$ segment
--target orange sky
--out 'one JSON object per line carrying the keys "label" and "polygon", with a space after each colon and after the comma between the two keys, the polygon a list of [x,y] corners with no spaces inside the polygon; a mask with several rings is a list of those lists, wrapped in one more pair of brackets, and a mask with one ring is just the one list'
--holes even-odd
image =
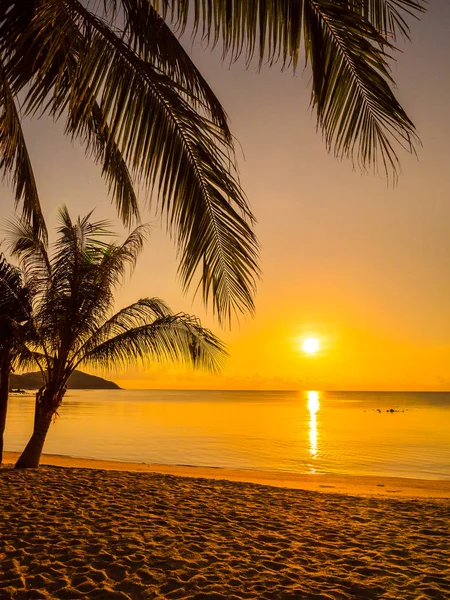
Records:
{"label": "orange sky", "polygon": [[[194,313],[229,344],[230,358],[221,377],[189,373],[176,368],[132,370],[106,373],[124,387],[265,389],[450,390],[450,128],[449,109],[450,3],[444,0],[432,0],[429,13],[412,27],[413,43],[405,47],[394,68],[400,98],[418,128],[423,144],[418,160],[402,154],[403,173],[396,189],[389,189],[382,178],[358,173],[348,162],[339,162],[327,153],[309,109],[309,72],[281,73],[277,68],[245,71],[239,64],[230,68],[220,63],[220,52],[203,52],[199,44],[193,45],[194,58],[223,103],[231,119],[232,129],[244,150],[239,159],[242,182],[258,220],[257,233],[262,245],[263,280],[259,287],[256,319],[244,319],[230,331],[223,331],[197,300],[182,295],[176,277],[176,263],[173,247],[153,216],[147,216],[154,224],[152,237],[131,280],[117,295],[118,308],[143,296],[161,296],[173,309]],[[96,216],[112,218],[116,229],[120,227],[100,176],[100,169],[84,158],[83,150],[62,138],[62,126],[44,120],[27,123],[26,128],[46,216],[51,227],[57,207],[66,202],[73,216],[97,207]],[[313,357],[297,351],[298,337],[306,334],[319,336],[323,349]],[[13,204],[10,189],[0,189],[0,220],[11,217]]]}

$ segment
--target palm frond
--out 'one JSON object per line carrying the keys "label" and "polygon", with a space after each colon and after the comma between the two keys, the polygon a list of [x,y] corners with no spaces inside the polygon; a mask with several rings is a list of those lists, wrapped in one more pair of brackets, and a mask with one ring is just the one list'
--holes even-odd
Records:
{"label": "palm frond", "polygon": [[399,35],[406,40],[410,40],[410,29],[407,21],[407,17],[417,18],[419,15],[424,13],[428,0],[352,0],[351,6],[354,11],[360,14],[379,32],[383,35],[395,41]]}
{"label": "palm frond", "polygon": [[280,61],[283,66],[298,65],[302,43],[313,74],[312,105],[317,111],[318,127],[323,130],[327,146],[339,157],[350,157],[364,169],[382,167],[388,177],[396,179],[399,169],[398,152],[401,148],[413,153],[420,142],[413,124],[393,94],[389,64],[391,59],[388,54],[398,34],[408,38],[409,33],[406,16],[416,16],[424,11],[425,0],[282,0],[244,0],[240,2],[229,2],[225,0],[211,0],[187,2],[180,0],[160,0],[154,6],[183,30],[189,21],[194,27],[194,37],[199,31],[204,40],[212,45],[223,43],[224,53],[236,61],[242,54],[249,63],[255,55],[271,64]]}
{"label": "palm frond", "polygon": [[47,239],[42,237],[29,222],[25,220],[16,219],[8,222],[7,233],[7,238],[9,242],[11,254],[18,258],[25,285],[32,301],[42,288],[48,287],[52,285],[52,271],[50,261],[48,254],[48,244]]}
{"label": "palm frond", "polygon": [[88,265],[89,276],[84,283],[79,309],[80,321],[80,332],[87,336],[96,330],[110,312],[113,302],[113,293],[117,286],[122,283],[127,269],[132,272],[145,240],[148,229],[148,225],[141,225],[131,232],[122,244],[109,243],[106,247],[102,248],[95,265]]}
{"label": "palm frond", "polygon": [[101,260],[98,266],[98,271],[97,276],[100,284],[109,286],[113,289],[120,283],[127,269],[133,271],[140,253],[142,252],[145,241],[148,235],[149,228],[149,224],[142,224],[134,229],[121,244],[117,244],[109,243],[107,247],[108,252],[102,251]]}
{"label": "palm frond", "polygon": [[[33,8],[31,18],[20,20],[21,26],[13,39],[5,33],[5,29],[13,27],[11,22],[13,11],[7,12],[6,23],[0,29],[6,47],[5,51],[8,57],[7,70],[8,78],[16,95],[24,88],[28,88],[34,77],[42,78],[40,90],[44,90],[44,96],[29,95],[28,102],[36,111],[40,107],[45,112],[49,107],[50,96],[54,117],[61,113],[65,107],[65,99],[60,99],[59,92],[60,88],[68,85],[75,80],[76,57],[82,50],[83,41],[79,31],[68,22],[59,37],[59,48],[55,49],[55,45],[49,45],[44,36],[36,36],[36,30],[33,24],[37,20],[33,11],[51,11],[53,4],[43,1]],[[101,108],[95,102],[90,110],[79,115],[76,130],[72,129],[73,122],[68,114],[66,129],[66,133],[79,139],[86,149],[86,153],[102,166],[102,173],[106,181],[110,193],[124,224],[130,225],[134,219],[139,220],[139,213],[133,181],[119,149],[109,133],[108,125],[103,118]]]}
{"label": "palm frond", "polygon": [[[132,222],[140,220],[140,212],[132,178],[123,156],[112,135],[108,124],[99,105],[95,102],[92,108],[92,115],[86,115],[86,126],[85,143],[88,149],[92,149],[96,161],[102,163],[102,174],[105,178],[110,192],[114,199],[117,210],[122,221],[125,225],[130,226]],[[76,125],[72,126],[68,123],[67,130],[72,133],[76,131]],[[76,137],[82,138],[81,132],[77,131]]]}
{"label": "palm frond", "polygon": [[87,333],[91,332],[98,328],[100,322],[103,322],[112,305],[113,299],[113,293],[117,286],[122,283],[127,269],[132,272],[143,246],[148,230],[148,225],[141,225],[131,232],[122,244],[110,243],[97,247],[95,253],[91,250],[86,256],[86,265],[87,277],[83,279],[78,310],[81,324],[85,321]]}
{"label": "palm frond", "polygon": [[62,344],[67,355],[73,356],[84,343],[103,324],[113,305],[113,292],[124,276],[127,268],[133,268],[144,243],[147,226],[141,225],[132,232],[121,245],[102,238],[112,236],[106,221],[91,222],[89,215],[73,223],[65,207],[60,212],[59,236],[51,262],[53,278],[53,287],[43,292],[39,309],[36,316],[40,323],[40,330],[45,332],[45,338],[49,340],[58,340],[57,344]]}
{"label": "palm frond", "polygon": [[[166,216],[168,229],[177,235],[182,283],[187,287],[195,276],[200,276],[204,301],[212,298],[214,311],[225,321],[232,312],[252,311],[257,267],[257,242],[249,224],[252,218],[241,189],[232,171],[231,148],[228,137],[214,121],[198,113],[190,103],[191,94],[140,57],[103,21],[88,11],[76,0],[55,1],[46,0],[45,7],[35,18],[36,36],[36,55],[34,79],[25,103],[26,110],[31,111],[45,107],[57,116],[67,108],[73,131],[77,129],[80,116],[90,111],[97,100],[111,135],[135,178],[142,179],[149,189],[157,188],[160,197],[159,210]],[[76,81],[72,81],[73,66],[66,67],[64,49],[74,29],[81,31],[84,42],[83,52],[79,52]]]}
{"label": "palm frond", "polygon": [[[399,165],[398,155],[395,145],[399,145],[412,153],[418,140],[414,126],[391,91],[388,82],[392,81],[386,62],[386,55],[383,49],[383,40],[373,27],[363,21],[354,18],[354,13],[340,7],[338,2],[314,2],[305,14],[305,37],[308,41],[307,57],[311,62],[314,75],[313,79],[312,102],[317,109],[318,123],[323,130],[328,148],[333,146],[338,157],[349,155],[363,167],[371,165],[376,169],[380,161],[387,175],[391,173],[396,177]],[[378,46],[370,41],[378,42]]]}
{"label": "palm frond", "polygon": [[42,113],[66,119],[66,133],[81,140],[101,166],[122,217],[127,224],[138,214],[133,185],[143,183],[146,190],[158,190],[159,208],[178,244],[181,280],[185,288],[197,283],[206,302],[211,302],[220,320],[229,320],[233,312],[252,312],[258,269],[258,246],[251,228],[253,219],[238,180],[231,137],[225,113],[218,100],[169,27],[169,21],[183,30],[189,22],[207,44],[223,43],[224,54],[234,60],[240,56],[296,67],[302,48],[313,72],[312,103],[328,147],[339,156],[349,156],[363,168],[383,166],[388,174],[398,174],[398,153],[400,146],[413,153],[419,141],[414,126],[394,96],[389,66],[396,36],[409,37],[407,19],[424,11],[425,0],[244,0],[235,3],[228,0],[107,0],[84,3],[79,0],[41,0],[29,3],[6,0],[0,4],[0,53],[4,66],[4,77],[13,99],[26,88],[28,92],[23,108],[26,114]]}
{"label": "palm frond", "polygon": [[[78,139],[85,147],[87,155],[92,156],[95,162],[102,165],[102,172],[119,215],[125,225],[130,226],[135,221],[139,221],[140,217],[137,198],[135,193],[133,180],[123,156],[114,138],[111,133],[109,125],[99,104],[88,94],[90,101],[87,106],[82,102],[76,101],[71,103],[72,109],[68,112],[65,131],[70,137]],[[70,46],[70,52],[62,63],[62,73],[67,76],[69,81],[75,81],[77,68],[77,53],[83,52],[83,41],[78,30],[72,27],[72,36],[69,40]],[[61,111],[59,103],[65,106],[65,95],[63,94],[54,104],[52,111],[55,116]],[[63,72],[66,68],[68,73]]]}
{"label": "palm frond", "polygon": [[63,206],[59,209],[58,214],[60,225],[57,229],[59,236],[56,246],[56,250],[53,254],[51,262],[54,278],[61,284],[70,287],[72,278],[82,275],[81,263],[85,254],[92,260],[98,259],[102,254],[103,249],[108,247],[108,242],[102,239],[113,235],[109,228],[109,221],[101,220],[94,222],[90,220],[93,211],[83,218],[78,218],[76,222],[72,222],[67,207]]}
{"label": "palm frond", "polygon": [[0,170],[6,177],[10,176],[13,184],[16,206],[23,202],[23,216],[29,221],[33,222],[34,229],[44,235],[47,233],[41,209],[37,187],[31,162],[21,125],[21,118],[16,104],[16,100],[9,85],[8,79],[5,72],[2,57],[0,52]]}
{"label": "palm frond", "polygon": [[172,314],[168,306],[160,298],[143,298],[119,311],[94,330],[90,337],[83,342],[73,355],[72,360],[76,359],[80,355],[88,354],[93,348],[106,341],[131,329],[145,325],[154,321],[159,318],[163,318]]}
{"label": "palm frond", "polygon": [[33,321],[33,312],[29,291],[24,284],[20,269],[10,264],[2,254],[0,254],[0,348],[7,346],[9,356],[13,367],[23,368],[36,367],[39,358],[45,358],[42,354],[34,352],[27,346],[35,341],[35,333]]}
{"label": "palm frond", "polygon": [[215,46],[219,41],[223,46],[224,56],[230,55],[233,62],[243,55],[248,63],[256,55],[261,63],[281,61],[285,65],[298,63],[300,46],[304,35],[303,24],[307,10],[321,9],[325,10],[327,5],[333,4],[336,9],[362,17],[366,23],[371,24],[381,35],[395,37],[399,33],[407,38],[409,31],[406,16],[416,17],[424,12],[428,0],[245,0],[232,2],[228,0],[154,0],[152,3],[156,10],[183,32],[189,24],[193,29],[193,37],[199,35],[203,42]]}
{"label": "palm frond", "polygon": [[83,296],[86,291],[86,282],[90,263],[99,259],[102,248],[108,245],[101,237],[110,235],[107,221],[90,222],[90,215],[73,223],[65,206],[59,210],[59,217],[60,225],[58,229],[59,235],[50,261],[51,285],[41,286],[40,291],[39,305],[35,308],[35,317],[39,324],[39,329],[43,337],[54,351],[57,345],[63,342],[66,347],[77,333],[74,329],[81,318],[79,312],[80,306],[84,300]]}
{"label": "palm frond", "polygon": [[12,319],[19,322],[26,319],[29,312],[29,304],[19,269],[8,262],[2,253],[0,256],[0,314],[7,315]]}
{"label": "palm frond", "polygon": [[82,363],[104,368],[112,364],[117,367],[133,362],[141,361],[145,365],[151,360],[158,363],[175,362],[185,363],[195,368],[203,368],[213,372],[220,370],[223,360],[226,355],[223,343],[207,329],[202,328],[199,322],[196,318],[183,314],[177,314],[159,318],[152,323],[131,329],[104,342],[84,354],[74,368]]}
{"label": "palm frond", "polygon": [[43,373],[47,368],[47,357],[43,353],[30,350],[24,343],[23,345],[16,346],[13,357],[13,368],[26,372],[37,368]]}
{"label": "palm frond", "polygon": [[141,58],[174,82],[181,90],[185,90],[193,108],[203,110],[219,128],[228,143],[232,144],[232,138],[228,123],[227,116],[220,102],[177,38],[162,17],[155,9],[149,0],[122,0],[124,15],[124,37],[134,52]]}

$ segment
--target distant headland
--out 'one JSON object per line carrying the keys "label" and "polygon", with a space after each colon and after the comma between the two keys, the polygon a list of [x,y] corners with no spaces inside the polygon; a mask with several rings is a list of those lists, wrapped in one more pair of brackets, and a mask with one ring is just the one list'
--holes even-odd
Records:
{"label": "distant headland", "polygon": [[[68,380],[68,389],[121,389],[116,383],[96,376],[89,375],[81,371],[75,370]],[[43,384],[42,374],[39,372],[31,372],[19,375],[17,374],[11,374],[10,379],[10,390],[25,389],[39,389]]]}

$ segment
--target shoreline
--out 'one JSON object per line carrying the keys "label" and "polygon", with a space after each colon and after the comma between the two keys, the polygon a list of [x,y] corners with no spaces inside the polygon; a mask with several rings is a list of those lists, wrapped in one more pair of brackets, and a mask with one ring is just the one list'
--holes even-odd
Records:
{"label": "shoreline", "polygon": [[[293,489],[332,494],[341,494],[353,496],[395,498],[419,498],[450,499],[450,480],[429,480],[382,476],[303,474],[269,471],[244,470],[215,467],[152,464],[80,458],[58,455],[43,454],[41,460],[42,466],[110,471],[150,473],[195,479],[202,479],[264,485],[278,488]],[[21,453],[4,451],[4,466],[12,466]]]}

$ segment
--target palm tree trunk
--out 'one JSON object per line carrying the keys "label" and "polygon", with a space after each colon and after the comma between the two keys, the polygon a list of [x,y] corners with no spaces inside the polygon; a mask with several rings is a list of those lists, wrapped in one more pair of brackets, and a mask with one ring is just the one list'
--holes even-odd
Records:
{"label": "palm tree trunk", "polygon": [[45,441],[52,419],[61,403],[67,388],[61,384],[49,388],[45,386],[39,390],[36,395],[36,407],[34,427],[33,433],[25,449],[15,465],[15,468],[38,468],[40,459]]}
{"label": "palm tree trunk", "polygon": [[25,449],[19,458],[15,466],[16,469],[25,468],[37,468],[39,465],[40,459],[45,441],[52,419],[54,413],[50,411],[48,412],[42,412],[37,417],[33,433]]}
{"label": "palm tree trunk", "polygon": [[7,411],[9,391],[10,370],[11,366],[10,361],[10,353],[8,348],[7,350],[3,351],[0,362],[0,465],[2,464],[4,440],[4,434],[6,422]]}

